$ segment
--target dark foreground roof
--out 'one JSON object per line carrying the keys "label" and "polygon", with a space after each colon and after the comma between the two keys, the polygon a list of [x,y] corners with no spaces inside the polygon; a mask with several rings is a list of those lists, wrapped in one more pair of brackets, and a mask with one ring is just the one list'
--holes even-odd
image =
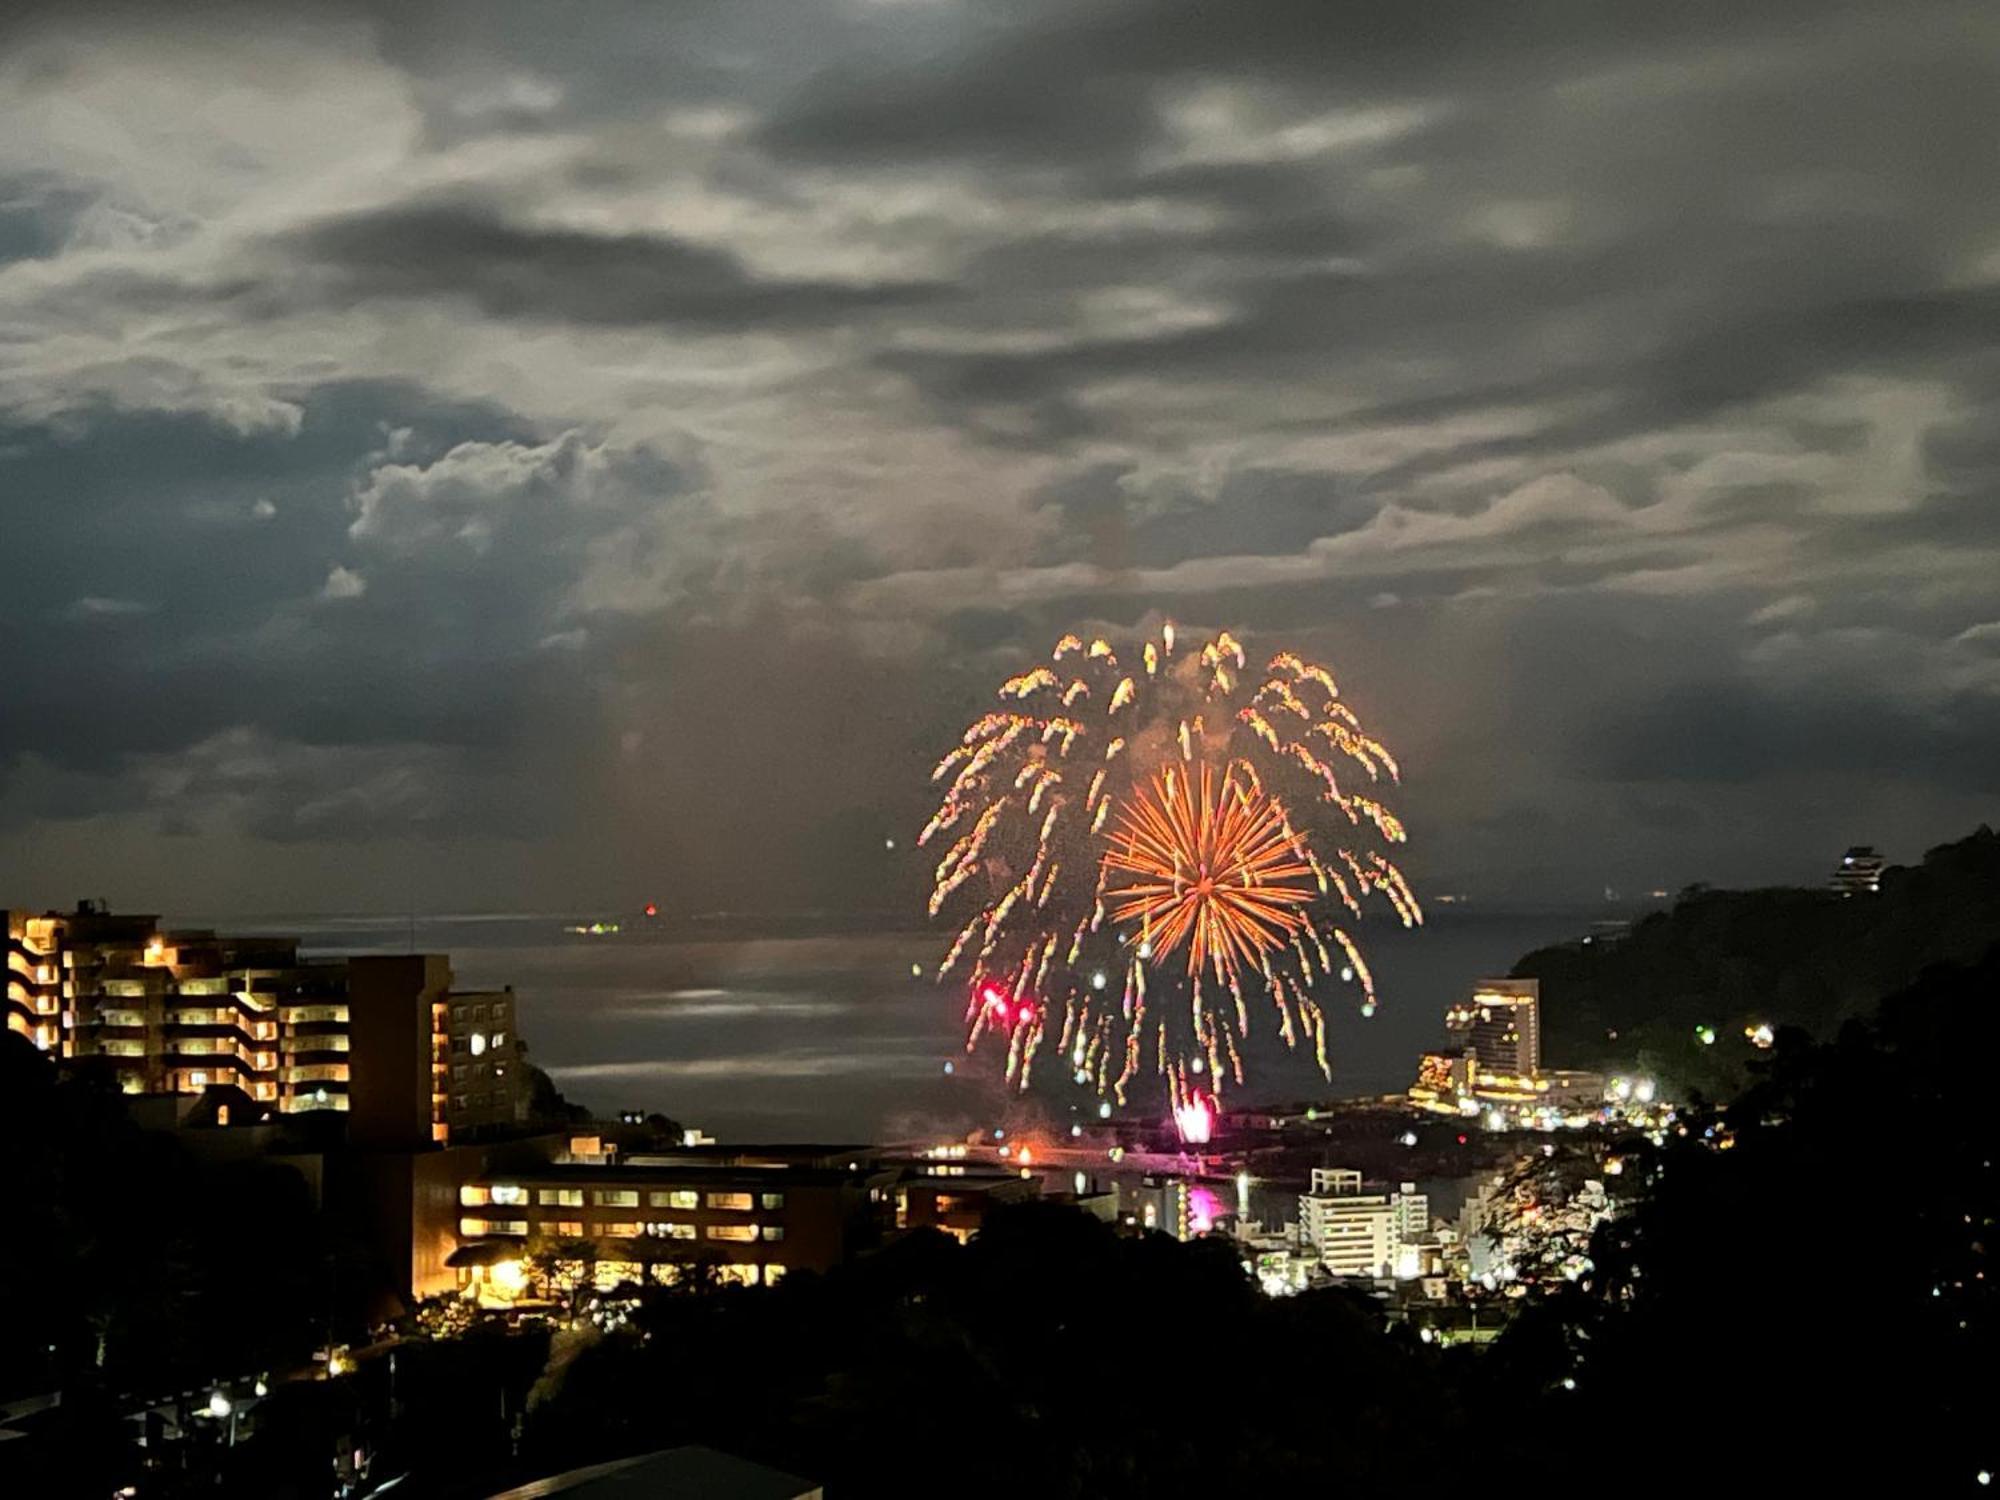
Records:
{"label": "dark foreground roof", "polygon": [[809,1480],[704,1447],[691,1445],[567,1472],[504,1492],[491,1500],[537,1500],[543,1496],[564,1495],[579,1500],[820,1500],[821,1488]]}

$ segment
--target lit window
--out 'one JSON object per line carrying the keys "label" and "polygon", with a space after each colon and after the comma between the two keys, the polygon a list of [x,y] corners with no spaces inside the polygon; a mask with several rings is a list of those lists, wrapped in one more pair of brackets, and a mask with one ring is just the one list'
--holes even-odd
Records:
{"label": "lit window", "polygon": [[766,1286],[774,1285],[785,1275],[786,1267],[779,1264],[768,1264],[763,1267],[763,1281]]}
{"label": "lit window", "polygon": [[776,1210],[784,1208],[784,1193],[774,1192],[767,1192],[760,1195],[759,1201],[762,1208],[766,1210]]}
{"label": "lit window", "polygon": [[657,1237],[686,1240],[691,1240],[697,1237],[696,1226],[687,1223],[670,1221],[654,1221],[646,1224],[646,1233]]}
{"label": "lit window", "polygon": [[485,1206],[494,1201],[488,1189],[484,1185],[466,1184],[460,1187],[460,1203],[464,1206]]}
{"label": "lit window", "polygon": [[752,1198],[748,1192],[710,1192],[707,1196],[707,1206],[712,1209],[735,1211],[749,1211],[752,1207]]}
{"label": "lit window", "polygon": [[582,1206],[584,1199],[583,1190],[579,1188],[542,1188],[537,1191],[537,1202],[543,1206],[556,1206],[573,1207]]}
{"label": "lit window", "polygon": [[635,1222],[608,1222],[602,1225],[602,1232],[605,1236],[615,1238],[636,1238],[642,1233],[642,1225]]}
{"label": "lit window", "polygon": [[762,1240],[766,1242],[777,1242],[783,1240],[785,1231],[782,1226],[766,1225],[761,1228],[760,1232]]}
{"label": "lit window", "polygon": [[554,1231],[559,1237],[574,1238],[580,1238],[583,1233],[583,1226],[581,1221],[572,1221],[564,1220],[555,1222]]}
{"label": "lit window", "polygon": [[528,1201],[528,1190],[517,1184],[495,1184],[491,1190],[491,1201],[497,1205],[510,1206],[524,1206]]}
{"label": "lit window", "polygon": [[593,1191],[592,1200],[597,1206],[614,1207],[633,1207],[638,1205],[638,1194],[636,1190],[626,1189],[598,1189]]}
{"label": "lit window", "polygon": [[685,1210],[699,1207],[699,1194],[694,1190],[654,1190],[649,1196],[651,1205],[655,1207],[668,1207]]}
{"label": "lit window", "polygon": [[490,1038],[490,1046],[495,1049],[502,1047],[505,1043],[507,1034],[503,1031],[495,1031]]}
{"label": "lit window", "polygon": [[707,1227],[707,1237],[712,1240],[742,1243],[754,1242],[758,1237],[757,1227],[753,1225],[731,1225],[711,1225]]}
{"label": "lit window", "polygon": [[475,1032],[470,1036],[470,1051],[473,1056],[481,1056],[486,1050],[487,1040],[484,1034]]}
{"label": "lit window", "polygon": [[525,1236],[529,1230],[525,1220],[499,1220],[465,1217],[459,1221],[459,1232],[462,1237],[505,1236]]}

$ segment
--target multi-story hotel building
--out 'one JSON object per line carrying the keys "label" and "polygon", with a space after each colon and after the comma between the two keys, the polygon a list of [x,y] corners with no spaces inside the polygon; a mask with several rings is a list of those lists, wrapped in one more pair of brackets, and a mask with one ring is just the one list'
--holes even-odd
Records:
{"label": "multi-story hotel building", "polygon": [[163,929],[155,916],[114,914],[87,902],[70,913],[7,912],[7,1024],[54,1057],[77,1063],[98,1058],[129,1094],[195,1094],[230,1087],[273,1116],[344,1111],[355,1143],[382,1148],[437,1143],[522,1119],[526,1100],[511,992],[454,994],[449,962],[439,954],[318,959],[301,956],[297,940]]}
{"label": "multi-story hotel building", "polygon": [[528,1255],[591,1241],[601,1283],[667,1273],[677,1259],[714,1261],[723,1280],[768,1285],[794,1269],[826,1270],[878,1232],[887,1189],[897,1175],[841,1148],[731,1148],[621,1157],[614,1144],[600,1136],[577,1136],[548,1162],[508,1172],[488,1172],[459,1185],[458,1250],[451,1258],[463,1278],[504,1296]]}
{"label": "multi-story hotel building", "polygon": [[1454,1006],[1447,1012],[1447,1029],[1465,1035],[1465,1051],[1472,1062],[1475,1076],[1531,1081],[1540,1074],[1539,1025],[1539,982],[1534,979],[1489,979],[1478,982],[1470,999]]}

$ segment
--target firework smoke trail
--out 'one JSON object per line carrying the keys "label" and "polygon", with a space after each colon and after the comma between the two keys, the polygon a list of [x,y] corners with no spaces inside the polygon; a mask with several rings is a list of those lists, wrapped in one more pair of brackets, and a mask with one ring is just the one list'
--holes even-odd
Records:
{"label": "firework smoke trail", "polygon": [[1405,841],[1404,826],[1377,794],[1401,779],[1395,757],[1365,730],[1326,669],[1283,651],[1255,674],[1243,645],[1226,631],[1194,650],[1179,650],[1171,623],[1124,663],[1110,642],[1064,635],[1047,661],[1005,681],[998,709],[975,720],[932,772],[943,795],[918,844],[941,849],[929,911],[949,917],[955,933],[936,975],[967,984],[968,1052],[988,1037],[1005,1050],[1007,1079],[1025,1090],[1044,1042],[1077,1081],[1121,1102],[1150,1064],[1177,1111],[1242,1083],[1241,1043],[1266,1004],[1287,1048],[1308,1046],[1326,1074],[1326,990],[1352,982],[1368,1015],[1376,1005],[1373,977],[1345,923],[1374,895],[1407,927],[1423,921],[1417,896],[1385,850]]}

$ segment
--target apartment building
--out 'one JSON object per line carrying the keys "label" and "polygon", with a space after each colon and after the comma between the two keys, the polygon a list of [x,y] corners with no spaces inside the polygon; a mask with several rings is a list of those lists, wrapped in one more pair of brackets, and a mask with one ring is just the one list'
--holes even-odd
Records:
{"label": "apartment building", "polygon": [[1401,1183],[1395,1192],[1366,1192],[1360,1171],[1348,1169],[1314,1169],[1309,1193],[1299,1196],[1299,1226],[1301,1239],[1329,1273],[1342,1276],[1384,1277],[1408,1272],[1415,1247],[1429,1234],[1428,1202],[1413,1183]]}
{"label": "apartment building", "polygon": [[70,913],[6,911],[7,1025],[60,1061],[106,1068],[128,1094],[195,1094],[233,1088],[270,1115],[345,1113],[356,1142],[380,1148],[432,1144],[520,1122],[528,1102],[510,991],[455,995],[449,962],[439,955],[312,958],[301,955],[298,939],[168,930],[152,915],[116,914],[87,901]]}

